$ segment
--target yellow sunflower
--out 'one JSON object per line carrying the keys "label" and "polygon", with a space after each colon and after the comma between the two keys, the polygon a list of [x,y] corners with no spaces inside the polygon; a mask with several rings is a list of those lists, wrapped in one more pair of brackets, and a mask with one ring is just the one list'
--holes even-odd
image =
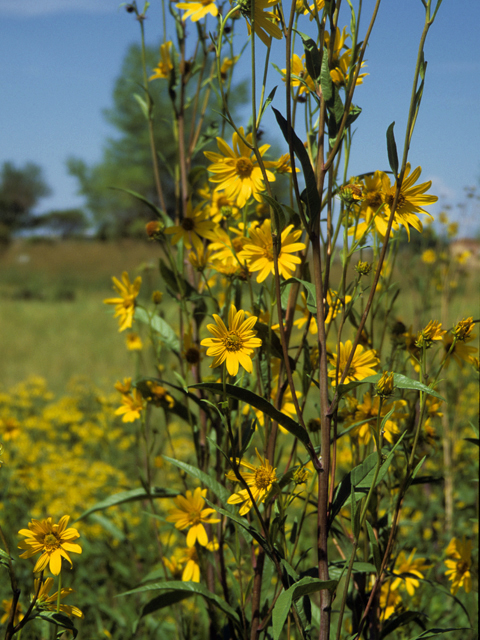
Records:
{"label": "yellow sunflower", "polygon": [[[242,140],[235,131],[232,137],[232,148],[221,138],[217,136],[217,143],[220,153],[205,151],[205,156],[214,164],[208,165],[208,170],[214,175],[210,177],[210,181],[218,184],[216,191],[224,191],[226,197],[235,201],[238,207],[243,208],[251,196],[261,203],[261,194],[265,189],[262,173],[253,152]],[[266,144],[259,147],[259,152],[262,157],[271,146]],[[266,174],[269,181],[275,181],[275,175],[267,169]],[[266,168],[274,166],[273,162],[265,160],[264,164]],[[246,136],[247,143],[252,144],[252,133]],[[239,128],[240,134],[244,136],[243,128]]]}
{"label": "yellow sunflower", "polygon": [[465,362],[469,362],[474,353],[475,353],[479,350],[475,347],[467,344],[476,338],[476,335],[472,335],[462,340],[458,340],[456,341],[452,351],[451,350],[454,339],[454,335],[448,331],[443,337],[443,346],[445,354],[449,354],[448,358],[445,364],[447,368],[452,358],[453,358],[461,368]]}
{"label": "yellow sunflower", "polygon": [[106,304],[111,304],[115,305],[115,312],[114,317],[119,317],[119,330],[120,332],[132,326],[135,309],[135,301],[140,289],[142,279],[139,275],[132,284],[127,272],[122,272],[122,283],[117,278],[113,277],[114,289],[120,294],[120,298],[110,298],[103,301]]}
{"label": "yellow sunflower", "polygon": [[[271,38],[281,39],[283,35],[282,32],[276,24],[276,18],[273,13],[268,11],[269,8],[273,8],[280,0],[255,0],[254,5],[254,30],[264,44],[269,48],[271,43]],[[239,0],[238,4],[242,14],[246,19],[249,36],[251,33],[251,0]]]}
{"label": "yellow sunflower", "polygon": [[[409,240],[410,234],[409,226],[411,226],[421,233],[423,229],[421,221],[416,214],[420,213],[433,217],[423,207],[437,202],[438,196],[429,195],[425,193],[431,186],[431,181],[415,185],[421,173],[421,167],[417,167],[410,175],[411,164],[407,163],[404,178],[399,196],[394,218],[395,228],[399,229],[399,225],[405,226]],[[382,190],[385,206],[385,216],[380,216],[378,225],[376,220],[377,228],[382,235],[386,234],[387,225],[395,195],[396,189],[395,182],[392,186],[389,176],[383,172],[382,179]]]}
{"label": "yellow sunflower", "polygon": [[[305,54],[300,58],[297,54],[293,54],[291,61],[291,89],[299,88],[295,95],[296,99],[300,96],[305,95],[311,92],[315,92],[315,85],[305,66]],[[286,69],[282,69],[282,74],[286,75]],[[285,82],[285,77],[283,79]]]}
{"label": "yellow sunflower", "polygon": [[42,554],[37,561],[33,570],[34,573],[44,571],[49,565],[50,571],[57,576],[61,570],[62,556],[72,565],[69,552],[82,554],[82,548],[72,541],[80,537],[79,532],[74,528],[67,528],[70,516],[64,515],[56,525],[50,517],[41,521],[33,519],[28,525],[28,529],[20,529],[19,534],[27,538],[19,543],[18,548],[27,550],[19,557],[29,558],[38,553]]}
{"label": "yellow sunflower", "polygon": [[252,373],[253,366],[251,358],[255,348],[259,348],[262,343],[261,339],[255,337],[257,332],[252,329],[258,318],[253,315],[245,320],[245,313],[242,309],[238,311],[232,303],[228,316],[228,328],[217,314],[212,315],[216,324],[208,324],[207,328],[214,337],[202,340],[201,345],[208,347],[206,356],[213,356],[214,360],[209,368],[215,368],[226,362],[227,372],[233,376],[237,375],[240,364],[247,372]]}
{"label": "yellow sunflower", "polygon": [[144,407],[144,401],[141,393],[138,389],[134,389],[132,394],[122,392],[122,405],[115,411],[115,415],[122,415],[122,422],[132,422],[139,418]]}
{"label": "yellow sunflower", "polygon": [[[354,381],[358,381],[375,374],[375,367],[379,365],[379,360],[373,350],[367,350],[359,344],[356,348],[355,353],[346,377],[344,381],[344,384]],[[330,358],[330,363],[333,368],[328,372],[328,376],[332,378],[332,386],[337,385],[336,375],[337,359],[339,363],[339,380],[341,378],[351,352],[353,344],[349,339],[344,343],[340,343],[339,357],[335,352]]]}
{"label": "yellow sunflower", "polygon": [[[242,252],[238,256],[241,262],[246,261],[250,272],[260,271],[257,277],[257,282],[261,283],[267,278],[270,273],[274,274],[273,247],[273,240],[271,230],[271,219],[266,219],[261,225],[251,228],[249,233],[250,239],[245,245]],[[281,276],[285,278],[291,277],[297,267],[295,266],[301,262],[301,258],[293,254],[306,248],[305,244],[301,242],[297,242],[302,233],[301,230],[297,231],[293,231],[294,225],[289,225],[281,232],[281,248],[278,257],[278,269]]]}
{"label": "yellow sunflower", "polygon": [[218,14],[218,9],[215,3],[210,0],[186,0],[183,2],[177,3],[176,7],[187,12],[181,17],[184,22],[187,18],[191,18],[192,22],[196,22],[200,20],[208,14],[212,15],[215,18]]}
{"label": "yellow sunflower", "polygon": [[[337,26],[336,30],[330,74],[332,81],[339,86],[347,86],[349,78],[348,71],[351,63],[352,53],[352,49],[347,47],[346,40],[350,36],[346,32],[346,26],[341,33]],[[330,43],[330,35],[326,30],[324,38],[324,45],[329,51]],[[363,73],[357,78],[356,85],[363,84],[363,77],[369,74]],[[362,62],[362,68],[366,63]]]}
{"label": "yellow sunflower", "polygon": [[215,231],[217,226],[213,221],[208,218],[208,213],[198,208],[192,209],[191,203],[188,203],[186,215],[178,226],[167,227],[164,233],[173,235],[172,244],[176,244],[182,239],[187,249],[192,249],[192,244],[197,252],[203,252],[203,247],[202,238],[206,238],[212,240],[216,238]]}
{"label": "yellow sunflower", "polygon": [[212,518],[211,515],[216,511],[212,508],[204,508],[207,489],[202,489],[197,487],[194,492],[187,491],[186,496],[180,495],[173,499],[177,507],[176,509],[172,509],[166,519],[169,522],[175,523],[175,527],[180,530],[189,529],[186,541],[188,547],[194,547],[196,542],[205,547],[208,545],[208,537],[203,523],[210,524],[221,522],[218,518]]}
{"label": "yellow sunflower", "polygon": [[[250,489],[253,499],[257,505],[264,502],[273,484],[277,482],[276,469],[273,468],[267,458],[263,459],[256,448],[256,455],[261,465],[257,466],[243,460],[237,460],[237,464],[251,470],[247,472],[240,472],[240,474]],[[246,489],[242,489],[228,497],[227,504],[238,504],[243,503],[239,511],[239,515],[244,515],[249,512],[253,505],[253,503]],[[233,471],[229,471],[226,475],[228,479],[234,482],[240,482]]]}
{"label": "yellow sunflower", "polygon": [[422,579],[424,578],[424,573],[430,566],[425,562],[425,558],[414,558],[416,549],[413,550],[408,558],[408,560],[404,551],[400,552],[395,565],[395,572],[399,577],[396,578],[391,585],[391,590],[396,590],[400,586],[404,586],[410,596],[414,595],[415,589],[420,585],[419,580],[414,577],[415,576]]}
{"label": "yellow sunflower", "polygon": [[463,586],[466,593],[470,593],[472,586],[472,582],[470,569],[471,563],[472,541],[467,541],[464,535],[462,542],[456,538],[452,539],[447,548],[446,553],[449,557],[445,561],[447,568],[445,574],[452,583],[450,592],[454,595],[458,592],[459,588]]}

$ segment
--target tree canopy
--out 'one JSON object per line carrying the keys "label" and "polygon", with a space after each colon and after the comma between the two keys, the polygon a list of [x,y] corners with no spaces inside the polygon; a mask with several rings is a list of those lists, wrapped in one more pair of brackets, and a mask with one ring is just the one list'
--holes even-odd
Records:
{"label": "tree canopy", "polygon": [[33,162],[26,162],[23,167],[17,167],[11,162],[6,161],[0,170],[0,235],[3,239],[8,241],[12,232],[34,226],[34,218],[32,211],[40,199],[49,195],[52,191],[44,179],[42,168]]}
{"label": "tree canopy", "polygon": [[[92,214],[99,236],[131,235],[151,217],[151,211],[146,205],[124,191],[126,189],[139,193],[145,198],[157,204],[147,121],[134,94],[144,97],[140,46],[133,44],[128,49],[114,87],[112,108],[104,110],[104,116],[116,131],[105,143],[102,160],[97,165],[89,166],[80,158],[70,157],[67,162],[69,173],[78,179],[79,193],[85,197],[87,208]],[[172,213],[175,201],[173,172],[177,161],[177,149],[172,129],[173,111],[168,92],[169,88],[167,80],[149,82],[148,88],[154,104],[154,134],[167,210]],[[205,120],[205,130],[215,131],[214,121],[220,118],[212,111],[217,108],[214,94],[212,96]],[[149,47],[147,51],[147,68],[152,71],[158,62],[158,48]],[[204,163],[202,152],[197,159]]]}

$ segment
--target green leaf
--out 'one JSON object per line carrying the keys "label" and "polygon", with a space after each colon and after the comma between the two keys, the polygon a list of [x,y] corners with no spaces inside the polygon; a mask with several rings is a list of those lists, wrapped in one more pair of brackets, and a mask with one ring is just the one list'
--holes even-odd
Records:
{"label": "green leaf", "polygon": [[272,628],[274,640],[278,640],[282,631],[293,601],[303,596],[326,589],[333,592],[337,585],[337,580],[322,581],[318,579],[309,577],[305,577],[297,582],[279,596],[274,607],[272,617],[273,628]]}
{"label": "green leaf", "polygon": [[8,568],[10,567],[10,563],[9,560],[13,560],[4,550],[0,548],[0,566],[2,565]]}
{"label": "green leaf", "polygon": [[389,618],[383,626],[380,636],[380,640],[382,640],[398,628],[415,621],[422,629],[425,629],[425,625],[423,624],[422,617],[427,618],[428,616],[424,613],[416,611],[404,611],[396,616]]}
{"label": "green leaf", "polygon": [[333,82],[330,73],[328,58],[328,51],[325,46],[323,50],[322,63],[321,76],[320,81],[322,92],[323,97],[325,101],[330,101],[333,96]]}
{"label": "green leaf", "polygon": [[330,512],[330,526],[336,516],[351,495],[352,488],[358,485],[360,481],[364,479],[367,475],[375,466],[377,462],[377,453],[372,453],[359,465],[346,475],[336,488],[332,505]]}
{"label": "green leaf", "polygon": [[149,200],[139,193],[135,191],[129,189],[116,187],[110,187],[111,189],[121,191],[127,193],[142,202],[154,212],[158,217],[163,219],[166,224],[171,224],[171,219],[167,216],[168,215],[155,205]]}
{"label": "green leaf", "polygon": [[442,636],[442,634],[451,632],[456,631],[471,631],[471,628],[465,627],[460,628],[435,628],[429,629],[423,632],[419,635],[409,640],[423,640],[426,638],[437,637]]}
{"label": "green leaf", "polygon": [[113,506],[129,502],[147,499],[150,498],[172,498],[177,496],[179,492],[175,490],[161,488],[159,487],[151,487],[150,492],[148,492],[143,488],[134,489],[117,493],[101,501],[81,514],[76,520],[76,522],[85,518],[93,512],[103,510]]}
{"label": "green leaf", "polygon": [[[301,164],[304,176],[306,187],[306,200],[308,216],[312,223],[320,213],[321,209],[321,200],[317,189],[315,175],[307,152],[302,142],[293,129],[291,127],[291,137],[294,151]],[[288,144],[289,142],[288,128],[286,119],[281,115],[279,111],[272,107],[277,121]]]}
{"label": "green leaf", "polygon": [[163,344],[168,348],[176,352],[180,352],[180,342],[174,330],[164,319],[157,315],[152,316],[144,309],[140,307],[136,307],[135,312],[135,319],[149,325],[152,329],[158,333]]}
{"label": "green leaf", "polygon": [[314,82],[318,82],[320,79],[322,68],[322,62],[319,50],[316,43],[313,39],[297,30],[293,29],[300,35],[304,47],[306,68],[308,73]]}
{"label": "green leaf", "polygon": [[266,194],[262,194],[263,199],[270,205],[273,211],[275,220],[275,226],[277,230],[277,233],[282,231],[286,226],[286,217],[281,204],[274,198]]}
{"label": "green leaf", "polygon": [[149,109],[146,100],[140,96],[141,95],[135,93],[134,96],[135,99],[139,105],[142,112],[147,121],[149,120]]}
{"label": "green leaf", "polygon": [[139,618],[134,622],[132,630],[135,635],[142,618],[154,612],[178,603],[192,596],[193,594],[187,591],[171,591],[157,596],[143,606]]}
{"label": "green leaf", "polygon": [[259,116],[259,122],[261,119],[266,109],[272,102],[274,98],[277,89],[276,85],[269,94],[268,96],[265,100],[261,109]]}
{"label": "green leaf", "polygon": [[223,515],[239,525],[243,530],[244,536],[248,545],[254,539],[263,547],[270,557],[270,551],[266,539],[256,530],[254,526],[250,525],[247,519],[242,517],[231,511],[221,508],[207,500],[207,501],[219,514]]}
{"label": "green leaf", "polygon": [[200,595],[210,602],[227,615],[229,619],[240,627],[240,620],[236,611],[221,598],[217,596],[200,583],[193,582],[173,581],[163,581],[141,586],[118,595],[123,596],[150,591],[158,590],[162,591],[182,593],[187,596]]}
{"label": "green leaf", "polygon": [[[39,611],[35,616],[50,623],[51,624],[59,626],[63,629],[68,629],[72,634],[75,639],[79,631],[75,627],[71,619],[65,614],[61,612],[51,611]],[[64,632],[62,630],[57,637],[61,636]]]}
{"label": "green leaf", "polygon": [[[286,429],[304,444],[310,452],[311,443],[307,431],[290,417],[278,410],[268,401],[249,390],[240,388],[230,384],[226,384],[225,389],[228,396],[234,398],[251,406],[261,411]],[[224,391],[224,387],[222,383],[200,383],[188,387],[193,388],[205,389],[217,394],[222,395]]]}
{"label": "green leaf", "polygon": [[291,277],[280,284],[281,288],[285,287],[285,286],[294,282],[298,282],[304,286],[307,292],[307,307],[310,312],[316,316],[317,312],[316,293],[315,284],[295,277]]}
{"label": "green leaf", "polygon": [[[421,391],[445,401],[445,398],[433,389],[416,380],[407,377],[401,374],[394,373],[394,384],[395,388]],[[381,378],[382,374],[376,374],[376,375],[365,378],[359,381],[354,381],[347,384],[343,384],[339,385],[338,390],[339,397],[361,385],[366,383],[371,384],[376,384]]]}
{"label": "green leaf", "polygon": [[386,133],[387,143],[387,149],[389,164],[396,179],[397,178],[399,165],[397,149],[393,130],[394,128],[395,122],[392,122],[389,126]]}
{"label": "green leaf", "polygon": [[199,480],[218,497],[225,504],[230,494],[227,489],[224,487],[213,478],[199,469],[193,466],[178,460],[165,456],[162,456],[164,460],[176,466],[184,471],[191,476]]}
{"label": "green leaf", "polygon": [[381,565],[380,549],[372,527],[370,523],[366,519],[366,523],[368,534],[369,539],[372,546],[372,553],[374,561],[376,571],[377,575],[380,571]]}

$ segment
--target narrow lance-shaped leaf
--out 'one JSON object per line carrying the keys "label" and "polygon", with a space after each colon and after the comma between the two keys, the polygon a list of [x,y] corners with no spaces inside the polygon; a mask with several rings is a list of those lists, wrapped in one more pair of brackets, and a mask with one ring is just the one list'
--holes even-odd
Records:
{"label": "narrow lance-shaped leaf", "polygon": [[[421,391],[444,401],[446,399],[433,389],[416,380],[410,378],[401,374],[394,373],[394,387],[402,389]],[[370,376],[359,381],[354,381],[347,384],[338,385],[338,393],[339,397],[363,384],[376,384],[382,376],[382,374],[375,374],[374,376]]]}
{"label": "narrow lance-shaped leaf", "polygon": [[308,73],[314,82],[318,82],[320,79],[322,68],[322,60],[316,43],[313,39],[297,30],[295,30],[301,38],[304,47],[306,68]]}
{"label": "narrow lance-shaped leaf", "polygon": [[164,460],[176,466],[195,478],[199,480],[217,496],[222,502],[226,502],[229,496],[229,491],[213,478],[196,467],[175,459],[166,456],[162,456]]}
{"label": "narrow lance-shaped leaf", "polygon": [[[320,214],[321,206],[321,201],[317,189],[315,175],[307,152],[302,142],[295,132],[292,127],[291,132],[294,151],[301,164],[304,176],[306,187],[306,200],[309,220],[313,221]],[[281,115],[279,111],[272,107],[277,121],[287,142],[289,142],[287,120]]]}
{"label": "narrow lance-shaped leaf", "polygon": [[397,149],[394,134],[394,128],[395,122],[392,122],[389,126],[386,133],[387,143],[387,149],[389,164],[396,179],[397,178],[399,165]]}
{"label": "narrow lance-shaped leaf", "polygon": [[[288,416],[275,408],[270,402],[250,391],[230,384],[225,384],[225,390],[227,395],[251,406],[261,411],[286,429],[296,437],[308,448],[311,446],[310,439],[307,432],[303,427]],[[220,383],[200,383],[189,387],[194,388],[205,389],[218,394],[222,395],[224,391],[224,386]]]}
{"label": "narrow lance-shaped leaf", "polygon": [[172,581],[162,581],[160,582],[143,585],[118,595],[123,596],[139,593],[158,590],[163,591],[188,594],[193,595],[197,594],[202,596],[213,604],[229,617],[235,624],[239,625],[240,621],[237,613],[226,601],[207,589],[203,584],[194,582]]}

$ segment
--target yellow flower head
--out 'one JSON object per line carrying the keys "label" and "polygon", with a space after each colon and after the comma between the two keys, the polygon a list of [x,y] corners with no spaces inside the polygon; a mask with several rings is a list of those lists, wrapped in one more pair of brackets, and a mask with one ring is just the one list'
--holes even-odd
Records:
{"label": "yellow flower head", "polygon": [[[348,72],[351,64],[352,53],[352,49],[348,48],[346,44],[346,39],[350,36],[346,32],[346,26],[341,33],[337,26],[335,34],[335,38],[333,46],[333,55],[329,61],[331,69],[330,74],[332,81],[338,86],[345,86],[348,84],[349,76]],[[330,34],[326,30],[324,38],[324,46],[330,51]],[[363,84],[363,77],[369,74],[363,73],[358,76],[356,83],[358,85]],[[366,64],[362,62],[362,68]]]}
{"label": "yellow flower head", "polygon": [[476,335],[471,335],[463,340],[455,340],[453,333],[445,333],[443,336],[443,345],[445,354],[449,356],[444,366],[448,367],[452,357],[461,368],[465,362],[469,362],[474,353],[475,353],[479,350],[475,347],[466,344],[476,338]]}
{"label": "yellow flower head", "polygon": [[130,350],[142,350],[143,346],[142,340],[138,334],[134,332],[129,332],[126,337],[126,341],[127,349]]}
{"label": "yellow flower head", "polygon": [[[210,181],[218,184],[215,190],[224,191],[226,197],[235,201],[238,207],[244,207],[250,196],[261,203],[261,194],[265,189],[262,173],[252,150],[243,142],[238,133],[234,132],[232,138],[232,148],[221,138],[217,136],[217,144],[221,153],[205,151],[205,156],[214,164],[208,165],[208,170],[214,175],[210,177]],[[259,152],[262,157],[271,145],[265,144],[259,148]],[[269,181],[275,181],[275,175],[270,171],[266,170],[266,174]],[[270,161],[265,161],[264,165],[266,169],[275,165]],[[252,133],[246,136],[247,143],[252,144]],[[245,138],[243,127],[239,129],[241,136]]]}
{"label": "yellow flower head", "polygon": [[124,378],[124,382],[117,381],[114,386],[116,390],[123,394],[127,394],[131,391],[132,385],[132,380],[129,376],[129,378]]}
{"label": "yellow flower head", "polygon": [[172,60],[172,41],[168,41],[160,46],[160,61],[157,66],[154,70],[154,73],[150,76],[149,80],[160,79],[167,79],[170,77],[170,73],[174,67]]}
{"label": "yellow flower head", "polygon": [[[362,346],[358,344],[346,377],[344,383],[361,380],[376,373],[375,368],[379,363],[379,360],[373,350],[367,350]],[[337,385],[336,376],[337,360],[339,363],[339,370],[338,375],[340,380],[351,352],[353,344],[349,339],[344,343],[340,343],[339,355],[335,353],[330,357],[330,363],[333,367],[328,373],[328,377],[335,378],[332,382],[332,386]]]}
{"label": "yellow flower head", "polygon": [[[297,54],[293,54],[291,61],[291,89],[298,89],[295,94],[295,98],[305,95],[311,92],[315,93],[315,85],[305,66],[305,54],[300,58]],[[286,81],[286,69],[282,69],[282,74],[284,74],[283,81]]]}
{"label": "yellow flower head", "polygon": [[[34,585],[34,593],[39,595],[35,604],[35,608],[41,611],[42,610],[57,611],[57,603],[58,591],[50,596],[49,593],[54,583],[54,578],[47,578],[39,588],[39,580],[35,578]],[[70,616],[75,616],[79,618],[83,618],[83,612],[75,606],[70,605],[60,604],[60,611]],[[60,597],[61,601],[65,597],[74,592],[74,590],[70,588],[61,588]]]}
{"label": "yellow flower head", "polygon": [[4,441],[8,441],[17,439],[21,432],[20,428],[20,424],[16,418],[10,417],[5,417],[4,419],[0,418],[0,432],[1,436]]}
{"label": "yellow flower head", "polygon": [[259,348],[262,343],[261,339],[256,337],[256,332],[253,327],[257,321],[257,317],[252,316],[244,320],[246,313],[242,310],[237,311],[232,303],[228,316],[228,328],[217,314],[212,315],[216,324],[208,324],[207,328],[214,337],[202,340],[201,345],[208,347],[206,356],[213,356],[214,360],[209,368],[215,368],[226,362],[227,372],[233,376],[237,375],[240,364],[247,372],[252,373],[253,366],[251,358],[255,348]]}
{"label": "yellow flower head", "polygon": [[189,528],[186,541],[188,547],[194,547],[196,542],[205,547],[208,545],[208,537],[205,529],[203,523],[210,524],[219,522],[219,519],[209,517],[216,511],[212,508],[204,508],[207,489],[201,489],[197,487],[194,492],[187,491],[185,496],[179,495],[173,500],[177,507],[176,509],[172,509],[166,520],[175,524],[176,529],[183,530]]}
{"label": "yellow flower head", "polygon": [[167,391],[164,387],[152,380],[148,380],[146,384],[148,385],[150,396],[146,399],[153,404],[158,407],[163,406],[171,409],[175,404],[175,400]]}
{"label": "yellow flower head", "polygon": [[463,586],[467,594],[471,591],[472,583],[470,570],[471,564],[472,541],[467,541],[464,535],[462,542],[456,538],[453,538],[446,549],[446,555],[450,557],[444,561],[447,567],[445,574],[452,583],[450,592],[454,595],[458,592],[459,588]]}
{"label": "yellow flower head", "polygon": [[427,349],[432,345],[434,341],[442,340],[443,337],[446,333],[446,331],[441,329],[442,325],[439,321],[429,321],[428,325],[424,329],[418,333],[417,338],[415,344],[418,348],[423,348],[424,345]]}
{"label": "yellow flower head", "polygon": [[423,252],[421,257],[422,261],[426,264],[433,264],[435,263],[437,258],[436,253],[433,249],[428,249]]}
{"label": "yellow flower head", "polygon": [[132,422],[139,418],[144,407],[144,401],[141,393],[138,389],[134,389],[132,394],[122,392],[122,405],[115,411],[115,415],[122,415],[122,422]]}
{"label": "yellow flower head", "polygon": [[[243,460],[237,460],[238,465],[250,470],[246,472],[240,472],[240,474],[249,487],[253,499],[257,505],[264,502],[273,484],[277,482],[276,469],[273,468],[267,458],[263,459],[256,448],[256,455],[261,465],[257,466]],[[253,505],[252,499],[246,489],[242,489],[230,496],[227,501],[228,504],[238,504],[243,503],[238,514],[243,515],[249,512]],[[238,478],[232,470],[227,473],[227,478],[234,482],[239,482]]]}
{"label": "yellow flower head", "polygon": [[[420,220],[416,214],[422,213],[432,217],[423,207],[434,203],[438,200],[438,196],[428,195],[425,193],[431,186],[432,182],[430,181],[414,186],[421,173],[421,167],[417,167],[410,176],[410,164],[407,163],[403,181],[399,196],[394,218],[396,228],[400,225],[404,226],[410,240],[410,234],[409,225],[416,229],[417,231],[422,232],[423,228]],[[391,184],[389,176],[385,172],[382,176],[382,189],[384,196],[385,206],[384,231],[379,230],[383,236],[386,232],[388,219],[394,199],[396,190],[395,184]]]}
{"label": "yellow flower head", "polygon": [[[273,8],[280,0],[255,0],[254,7],[254,31],[268,48],[271,43],[271,38],[281,39],[283,35],[282,32],[276,24],[276,17],[266,9]],[[251,32],[250,19],[251,21],[251,0],[238,0],[238,4],[242,14],[246,19],[249,36]]]}
{"label": "yellow flower head", "polygon": [[113,277],[114,289],[120,294],[121,298],[110,298],[103,301],[106,304],[111,304],[115,305],[115,312],[114,317],[119,317],[119,330],[120,332],[132,326],[135,308],[135,300],[139,292],[141,284],[141,278],[139,275],[132,284],[126,271],[122,273],[122,283],[117,278]]}
{"label": "yellow flower head", "polygon": [[215,3],[211,0],[184,0],[184,1],[176,4],[176,7],[187,12],[182,16],[182,20],[186,20],[187,18],[191,18],[192,22],[197,22],[209,14],[215,17],[218,15],[218,9]]}
{"label": "yellow flower head", "polygon": [[67,528],[70,516],[63,516],[60,520],[58,524],[54,524],[51,517],[40,521],[33,519],[28,525],[29,529],[20,529],[19,534],[27,538],[19,543],[18,548],[27,550],[19,556],[22,558],[29,558],[40,552],[42,554],[37,561],[33,570],[34,573],[45,570],[49,566],[50,570],[54,575],[58,575],[61,570],[61,562],[63,557],[72,565],[68,552],[83,553],[80,545],[71,542],[80,536],[76,528]]}
{"label": "yellow flower head", "polygon": [[452,330],[453,335],[459,340],[464,342],[472,337],[471,335],[475,325],[473,321],[473,316],[471,316],[462,320],[457,323]]}
{"label": "yellow flower head", "polygon": [[393,589],[390,582],[387,582],[382,585],[380,593],[379,603],[382,614],[382,620],[385,620],[392,616],[401,603],[401,596],[398,590]]}
{"label": "yellow flower head", "polygon": [[423,579],[424,573],[430,566],[425,562],[425,558],[414,558],[416,550],[414,548],[407,560],[405,552],[400,552],[395,565],[395,574],[402,576],[396,578],[391,585],[391,590],[396,590],[400,586],[404,586],[410,596],[413,596],[415,590],[419,585],[419,581],[414,576]]}
{"label": "yellow flower head", "polygon": [[[271,231],[271,219],[266,219],[261,225],[251,228],[249,233],[250,237],[238,257],[241,262],[246,261],[250,272],[260,271],[257,277],[257,282],[262,283],[269,275],[274,273],[273,246],[273,239]],[[291,277],[296,269],[296,265],[301,263],[301,258],[293,254],[306,248],[305,244],[301,242],[297,242],[302,233],[301,230],[293,231],[294,225],[289,225],[281,232],[281,248],[278,257],[278,269],[282,277],[287,278]]]}
{"label": "yellow flower head", "polygon": [[208,213],[197,208],[193,210],[190,202],[188,203],[186,215],[178,226],[173,226],[165,229],[165,234],[174,234],[172,240],[172,244],[177,244],[182,238],[186,248],[191,249],[193,245],[197,252],[203,251],[203,244],[201,238],[207,238],[211,240],[215,240],[215,229],[216,225],[212,220],[208,219]]}

